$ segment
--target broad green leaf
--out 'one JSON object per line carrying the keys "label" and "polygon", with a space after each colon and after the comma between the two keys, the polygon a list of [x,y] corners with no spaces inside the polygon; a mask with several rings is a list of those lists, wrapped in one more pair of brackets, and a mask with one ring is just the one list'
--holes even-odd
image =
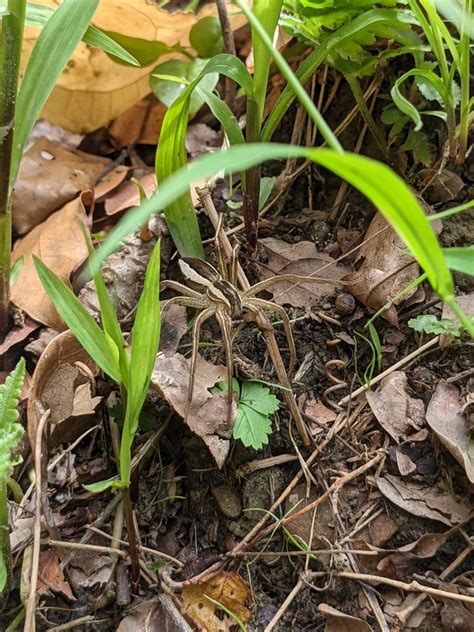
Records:
{"label": "broad green leaf", "polygon": [[430,70],[418,69],[412,69],[404,74],[395,81],[390,93],[393,100],[397,107],[411,119],[415,124],[415,131],[420,130],[423,125],[420,112],[417,109],[410,101],[403,96],[400,90],[401,86],[409,77],[422,78],[435,89],[445,104],[449,101],[449,95],[443,82],[440,77]]}
{"label": "broad green leaf", "polygon": [[[379,22],[398,22],[402,24],[418,24],[414,16],[406,12],[388,9],[374,9],[365,12],[342,26],[330,36],[302,62],[295,74],[301,84],[305,85],[310,78],[327,59],[329,55],[343,43],[349,40],[362,31]],[[262,141],[269,141],[280,123],[284,115],[296,97],[294,90],[291,86],[286,86],[266,121],[262,134]]]}
{"label": "broad green leaf", "polygon": [[[133,66],[140,66],[140,62],[130,53],[132,52],[120,45],[119,40],[115,37],[111,37],[110,35],[93,25],[89,25],[81,41],[89,45],[93,46],[122,61]],[[43,28],[48,20],[54,12],[53,8],[29,3],[27,6],[26,15],[26,23],[30,26],[39,28]]]}
{"label": "broad green leaf", "polygon": [[150,379],[159,345],[161,320],[160,313],[159,292],[160,270],[160,242],[157,242],[149,261],[146,272],[143,290],[139,300],[134,324],[131,334],[131,351],[126,410],[120,452],[120,470],[121,480],[128,485],[130,478],[131,446],[138,426],[139,415],[148,391]]}
{"label": "broad green leaf", "polygon": [[470,245],[472,246],[444,248],[443,251],[449,269],[469,275],[474,277],[474,245]]}
{"label": "broad green leaf", "polygon": [[224,44],[220,22],[218,18],[214,16],[207,16],[202,18],[192,26],[189,36],[190,43],[197,53],[200,58],[210,58],[223,51]]}
{"label": "broad green leaf", "polygon": [[6,479],[10,474],[11,469],[21,461],[21,457],[15,456],[13,452],[20,442],[24,434],[24,429],[19,419],[18,405],[25,372],[25,361],[22,357],[15,368],[7,377],[4,384],[0,385],[0,484],[6,484]]}
{"label": "broad green leaf", "polygon": [[266,415],[260,413],[243,403],[240,403],[237,408],[237,416],[233,431],[233,438],[241,441],[245,447],[251,447],[256,450],[261,449],[264,445],[268,444],[268,438],[272,431],[270,418]]}
{"label": "broad green leaf", "polygon": [[79,300],[63,281],[56,276],[43,262],[33,255],[34,263],[39,277],[49,297],[63,320],[81,345],[101,369],[117,384],[121,384],[121,375],[117,360],[111,351],[109,341],[106,336]]}
{"label": "broad green leaf", "polygon": [[279,399],[271,393],[269,389],[263,386],[258,382],[247,380],[242,383],[242,385],[239,403],[243,403],[254,410],[262,414],[267,415],[272,414],[278,410],[279,406]]}
{"label": "broad green leaf", "polygon": [[386,165],[365,157],[347,152],[341,154],[329,149],[311,149],[289,145],[259,143],[248,145],[239,145],[203,157],[178,171],[161,183],[157,192],[141,206],[131,210],[109,234],[103,245],[96,253],[91,264],[93,269],[119,246],[121,241],[145,222],[150,215],[163,209],[187,191],[192,182],[210,177],[223,170],[239,171],[269,160],[292,158],[307,158],[337,174],[362,192],[386,218],[425,271],[430,282],[442,299],[452,298],[454,291],[453,282],[440,245],[418,201],[405,182]]}
{"label": "broad green leaf", "polygon": [[65,66],[87,29],[100,0],[64,0],[45,25],[36,41],[30,56],[19,91],[16,107],[16,122],[12,160],[11,179],[15,182],[23,149],[30,134],[31,130]]}
{"label": "broad green leaf", "polygon": [[[175,60],[171,60],[157,66],[153,69],[150,79],[150,85],[156,97],[165,105],[169,108],[176,100],[189,84],[195,80],[201,73],[206,66],[209,60],[197,58],[191,61]],[[192,92],[189,103],[189,113],[194,115],[202,106],[204,101],[197,92]],[[210,73],[201,78],[205,88],[212,93],[217,84],[219,77],[218,73]],[[169,76],[177,80],[170,80],[163,78]]]}

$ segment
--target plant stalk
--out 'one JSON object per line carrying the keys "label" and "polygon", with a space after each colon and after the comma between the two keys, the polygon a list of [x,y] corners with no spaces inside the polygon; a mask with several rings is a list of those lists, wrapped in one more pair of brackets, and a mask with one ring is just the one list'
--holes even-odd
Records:
{"label": "plant stalk", "polygon": [[15,122],[15,108],[17,93],[22,40],[26,5],[26,0],[8,0],[7,13],[1,19],[0,44],[0,340],[3,340],[8,330],[9,316],[11,239],[11,194],[14,183],[10,180],[11,172],[13,141]]}
{"label": "plant stalk", "polygon": [[470,38],[468,26],[468,20],[472,20],[473,5],[472,0],[464,0],[464,17],[461,24],[461,28],[459,50],[460,64],[459,71],[461,92],[460,105],[459,146],[456,161],[459,165],[464,162],[467,150],[470,118],[469,116],[470,106],[470,62],[471,58],[470,47]]}
{"label": "plant stalk", "polygon": [[8,512],[7,496],[8,490],[6,480],[2,480],[0,483],[0,552],[6,571],[6,582],[0,597],[0,612],[3,608],[9,595],[12,577],[11,562],[10,537],[9,531]]}

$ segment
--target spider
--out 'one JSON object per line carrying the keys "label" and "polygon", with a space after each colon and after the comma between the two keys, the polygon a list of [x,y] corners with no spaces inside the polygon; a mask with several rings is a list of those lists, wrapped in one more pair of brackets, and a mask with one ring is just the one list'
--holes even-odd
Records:
{"label": "spider", "polygon": [[[233,369],[232,335],[236,325],[254,320],[266,339],[267,346],[287,403],[303,442],[307,446],[310,442],[308,433],[292,391],[290,377],[296,363],[296,349],[289,318],[286,312],[281,306],[256,296],[269,286],[281,281],[296,283],[312,281],[322,283],[335,282],[315,277],[304,277],[288,274],[262,281],[244,290],[237,289],[237,248],[233,250],[229,272],[218,247],[219,273],[211,264],[196,258],[183,258],[179,260],[179,265],[184,278],[192,287],[175,281],[165,280],[160,287],[174,290],[181,295],[169,299],[163,307],[162,316],[173,305],[180,305],[201,310],[195,319],[192,332],[192,350],[187,400],[187,417],[191,406],[194,386],[195,372],[201,328],[206,321],[214,316],[221,329],[227,367],[228,424],[232,425],[232,411],[233,391],[232,387]],[[287,373],[280,353],[273,327],[266,313],[275,314],[281,318],[288,344],[290,356],[289,368]],[[221,221],[215,235],[217,241],[220,230]]]}

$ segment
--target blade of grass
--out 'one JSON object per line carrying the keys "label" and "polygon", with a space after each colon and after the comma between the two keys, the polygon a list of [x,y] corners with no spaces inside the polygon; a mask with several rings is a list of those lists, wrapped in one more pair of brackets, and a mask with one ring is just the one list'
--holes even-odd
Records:
{"label": "blade of grass", "polygon": [[111,379],[120,385],[121,379],[120,369],[118,363],[118,349],[115,357],[110,341],[79,300],[63,281],[58,278],[42,261],[33,255],[34,263],[39,277],[48,295],[61,317],[82,346],[96,363]]}
{"label": "blade of grass", "polygon": [[33,126],[65,66],[87,29],[100,0],[64,0],[62,4],[58,7],[41,32],[33,48],[18,95],[16,118],[17,124],[15,129],[11,176],[13,182],[16,178],[23,149]]}

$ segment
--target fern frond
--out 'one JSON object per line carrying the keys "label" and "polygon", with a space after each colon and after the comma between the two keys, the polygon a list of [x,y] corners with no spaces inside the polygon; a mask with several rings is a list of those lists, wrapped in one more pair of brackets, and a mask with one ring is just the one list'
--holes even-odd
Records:
{"label": "fern frond", "polygon": [[21,392],[25,371],[25,361],[22,357],[17,365],[7,378],[4,384],[0,386],[0,481],[4,481],[10,473],[13,466],[17,464],[19,460],[13,456],[12,452],[21,440],[24,433],[22,425],[18,422],[19,418],[19,414],[17,408]]}

